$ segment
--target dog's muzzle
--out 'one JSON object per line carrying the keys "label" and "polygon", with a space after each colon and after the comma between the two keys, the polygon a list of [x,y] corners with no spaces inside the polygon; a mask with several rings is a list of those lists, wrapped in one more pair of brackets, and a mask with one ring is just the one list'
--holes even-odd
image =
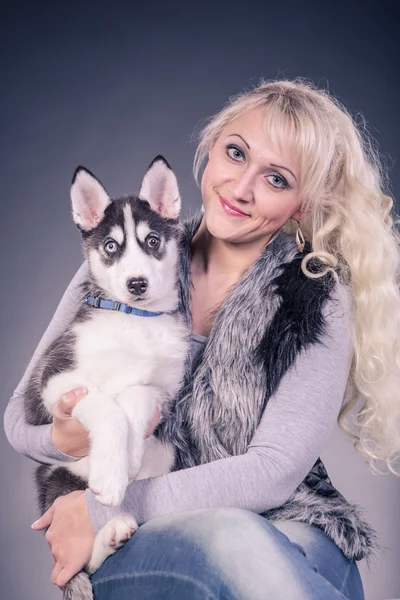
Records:
{"label": "dog's muzzle", "polygon": [[132,295],[139,296],[145,293],[147,289],[147,283],[148,285],[147,279],[143,278],[131,278],[127,280],[127,284],[126,284],[129,291]]}

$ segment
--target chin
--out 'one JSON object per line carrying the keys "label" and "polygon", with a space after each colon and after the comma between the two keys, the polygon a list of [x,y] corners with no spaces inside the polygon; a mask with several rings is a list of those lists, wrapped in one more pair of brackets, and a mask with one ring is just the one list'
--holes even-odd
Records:
{"label": "chin", "polygon": [[231,218],[227,215],[216,210],[205,208],[204,218],[207,229],[214,238],[224,240],[230,240],[234,239],[241,229],[240,222],[235,223],[235,218]]}

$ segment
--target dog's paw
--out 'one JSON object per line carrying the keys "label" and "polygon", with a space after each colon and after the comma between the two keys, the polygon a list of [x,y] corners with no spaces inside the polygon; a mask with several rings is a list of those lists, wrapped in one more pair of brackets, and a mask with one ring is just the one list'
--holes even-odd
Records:
{"label": "dog's paw", "polygon": [[105,539],[110,547],[116,550],[123,546],[138,529],[138,525],[135,519],[128,513],[121,513],[121,514],[113,518],[106,524],[107,530],[105,534]]}
{"label": "dog's paw", "polygon": [[111,519],[98,533],[95,539],[92,555],[86,569],[90,574],[94,573],[101,565],[107,557],[113,554],[129,540],[139,527],[136,521],[129,513],[123,513]]}
{"label": "dog's paw", "polygon": [[94,495],[97,501],[105,506],[110,507],[116,507],[120,506],[123,500],[125,493],[126,488],[125,486],[123,492],[114,490],[110,491],[106,491],[102,493]]}
{"label": "dog's paw", "polygon": [[91,490],[94,494],[97,500],[102,504],[111,507],[116,507],[120,505],[124,497],[128,483],[128,479],[127,475],[123,476],[109,473],[90,473],[88,482]]}

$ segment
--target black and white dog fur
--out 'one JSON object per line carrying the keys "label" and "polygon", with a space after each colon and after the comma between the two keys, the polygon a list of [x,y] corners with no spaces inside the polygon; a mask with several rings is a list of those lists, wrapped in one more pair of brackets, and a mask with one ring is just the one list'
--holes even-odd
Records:
{"label": "black and white dog fur", "polygon": [[[181,235],[179,220],[181,202],[176,178],[165,159],[159,156],[153,161],[145,175],[138,197],[129,196],[112,200],[98,180],[86,169],[79,167],[75,172],[71,188],[73,219],[82,233],[84,253],[89,266],[89,278],[82,292],[82,304],[68,329],[47,348],[29,382],[25,402],[26,420],[33,425],[51,423],[53,408],[63,393],[79,386],[86,386],[89,393],[77,403],[71,414],[89,431],[90,455],[77,461],[39,467],[36,477],[41,511],[45,511],[58,496],[89,486],[99,502],[109,506],[119,506],[124,497],[129,481],[163,474],[171,470],[174,460],[173,448],[151,436],[145,440],[145,433],[157,406],[164,415],[170,401],[178,391],[183,378],[189,338],[187,328],[179,309],[179,242]],[[133,515],[122,514],[113,519],[97,534],[91,559],[86,567],[87,572],[93,573],[102,562],[130,537],[138,527]],[[107,299],[148,311],[162,313],[149,317],[90,306],[84,301],[87,295]],[[64,588],[64,598],[74,600],[92,597],[88,576],[81,572]]]}

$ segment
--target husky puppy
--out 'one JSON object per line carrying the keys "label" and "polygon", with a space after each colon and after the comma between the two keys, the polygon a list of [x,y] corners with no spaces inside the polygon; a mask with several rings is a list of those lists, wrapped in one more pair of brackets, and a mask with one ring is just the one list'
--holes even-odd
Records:
{"label": "husky puppy", "polygon": [[[86,169],[79,167],[74,174],[71,190],[73,219],[82,233],[84,253],[89,267],[89,276],[82,292],[82,303],[68,329],[47,348],[29,382],[25,400],[26,422],[36,425],[51,423],[53,408],[63,393],[75,387],[86,386],[88,393],[73,409],[72,414],[89,432],[90,444],[89,456],[73,462],[39,466],[36,476],[40,507],[42,513],[62,494],[90,487],[98,501],[108,506],[118,506],[123,499],[129,481],[162,474],[171,470],[174,459],[173,449],[151,436],[145,440],[146,429],[157,407],[165,416],[169,401],[178,392],[183,376],[189,338],[187,329],[179,309],[179,245],[181,228],[178,220],[181,202],[175,175],[164,158],[158,155],[146,172],[138,197],[130,196],[112,200],[99,181]],[[91,574],[111,554],[127,540],[138,527],[132,515],[123,514],[111,520],[96,536],[93,553],[86,569]],[[90,582],[87,575],[81,572],[64,589],[64,598],[80,600],[92,597]]]}

